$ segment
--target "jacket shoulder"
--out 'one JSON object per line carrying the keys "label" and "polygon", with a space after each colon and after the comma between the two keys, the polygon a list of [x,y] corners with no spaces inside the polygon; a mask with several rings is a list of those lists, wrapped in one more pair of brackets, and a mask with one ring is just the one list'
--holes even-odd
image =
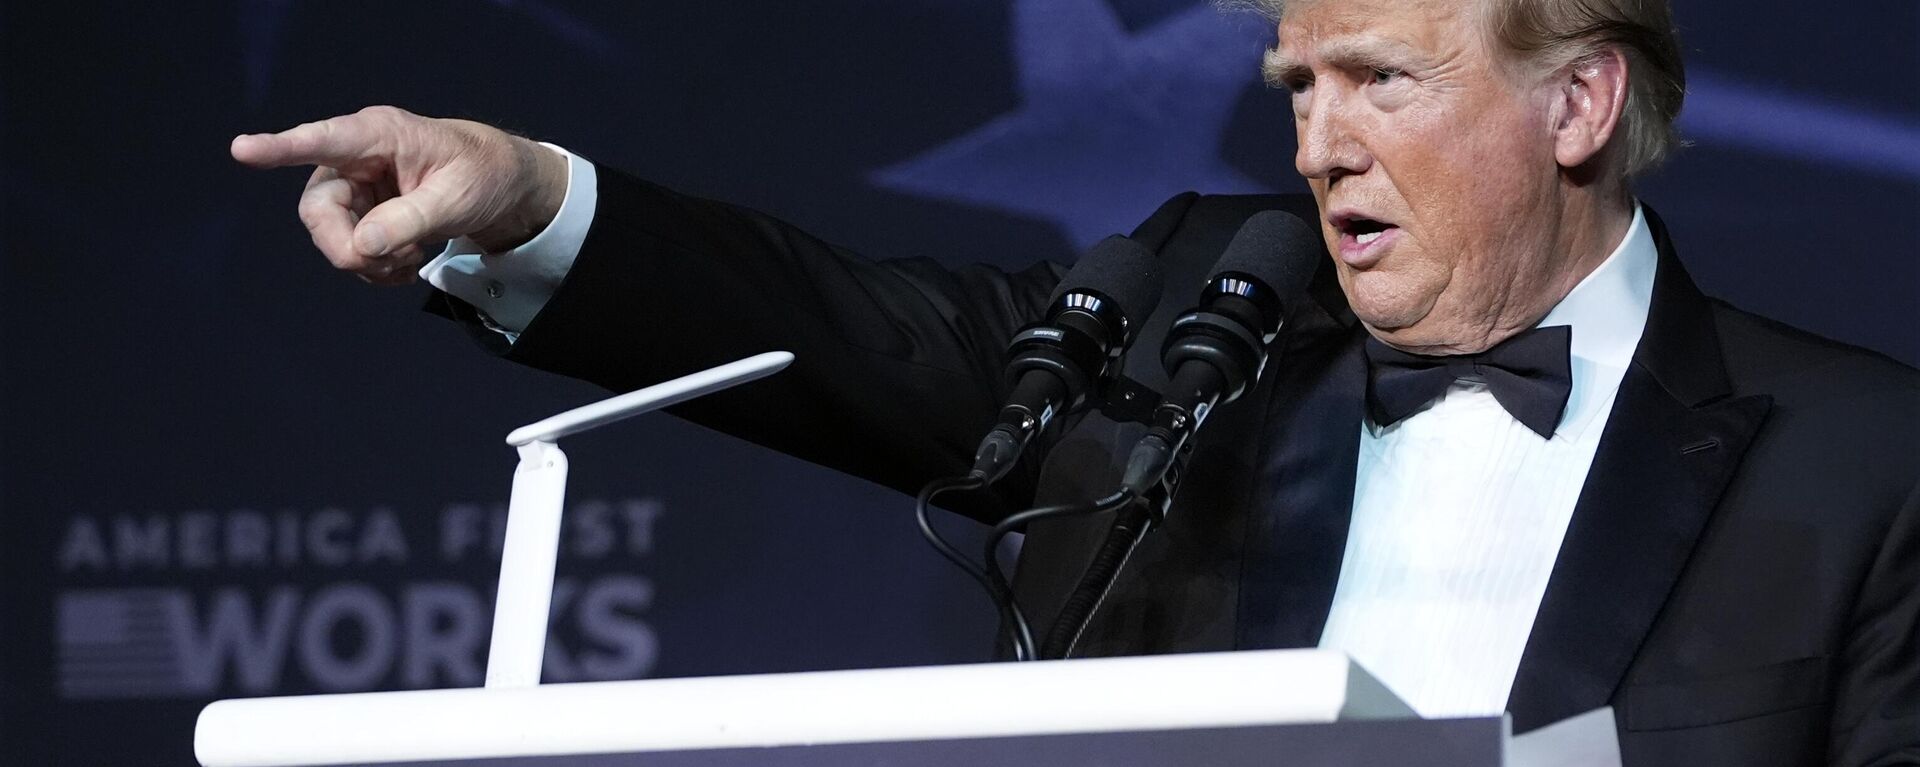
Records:
{"label": "jacket shoulder", "polygon": [[1732,381],[1741,391],[1816,400],[1868,400],[1862,405],[1903,404],[1908,409],[1920,406],[1920,371],[1886,355],[1829,338],[1737,308],[1720,299],[1711,299],[1714,317]]}
{"label": "jacket shoulder", "polygon": [[1773,472],[1800,477],[1805,487],[1845,487],[1842,497],[1878,499],[1873,508],[1898,509],[1920,484],[1920,466],[1912,457],[1920,454],[1920,371],[1882,354],[1844,343],[1737,309],[1716,300],[1713,308],[1728,374],[1736,395],[1766,395],[1772,402],[1764,429],[1764,441],[1788,461],[1771,464]]}
{"label": "jacket shoulder", "polygon": [[1216,254],[1246,220],[1257,213],[1269,210],[1286,211],[1311,222],[1318,217],[1317,206],[1312,197],[1306,194],[1209,195],[1188,191],[1175,196],[1164,203],[1134,230],[1131,237],[1151,248],[1161,249],[1174,240],[1201,240],[1196,245],[1216,245]]}

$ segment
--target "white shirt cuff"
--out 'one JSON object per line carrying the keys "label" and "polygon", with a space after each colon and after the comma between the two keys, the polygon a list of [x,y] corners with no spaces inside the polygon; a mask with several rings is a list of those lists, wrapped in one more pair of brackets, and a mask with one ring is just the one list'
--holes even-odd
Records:
{"label": "white shirt cuff", "polygon": [[490,326],[514,341],[552,297],[576,259],[590,227],[597,204],[597,175],[592,163],[554,144],[541,144],[568,158],[568,179],[564,199],[554,219],[535,237],[513,250],[489,254],[465,237],[451,240],[443,252],[420,269],[419,276],[438,289],[464,301],[478,309]]}

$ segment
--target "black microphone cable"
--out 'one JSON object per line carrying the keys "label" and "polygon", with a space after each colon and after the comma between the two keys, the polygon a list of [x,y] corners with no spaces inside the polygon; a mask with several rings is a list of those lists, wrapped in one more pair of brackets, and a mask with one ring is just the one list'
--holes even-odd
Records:
{"label": "black microphone cable", "polygon": [[943,493],[983,489],[986,483],[979,477],[970,475],[933,480],[923,487],[916,499],[916,517],[921,534],[942,556],[966,573],[986,591],[1000,618],[999,633],[1011,648],[1016,662],[1041,659],[1030,622],[1015,598],[999,560],[998,551],[1003,541],[1011,534],[1024,531],[1031,523],[1047,519],[1096,514],[1125,507],[1136,498],[1130,490],[1123,490],[1099,501],[1062,504],[1032,508],[1009,515],[994,526],[985,540],[980,565],[971,560],[934,527],[931,518],[932,501]]}
{"label": "black microphone cable", "polygon": [[1016,532],[1024,532],[1030,523],[1052,518],[1096,514],[1123,507],[1133,500],[1134,494],[1128,490],[1124,490],[1099,501],[1055,505],[1035,508],[1010,515],[994,526],[984,542],[982,557],[990,590],[1005,617],[1013,623],[1010,629],[1017,659],[1040,659],[1031,626],[1013,594],[999,562],[999,547],[1007,537]]}
{"label": "black microphone cable", "polygon": [[985,478],[975,475],[936,479],[923,486],[916,499],[916,518],[921,535],[935,550],[978,583],[987,593],[1000,617],[1000,632],[1006,632],[1010,629],[1027,631],[1025,636],[1016,635],[1009,638],[1015,653],[1015,660],[1029,660],[1034,643],[1024,617],[1010,596],[1010,590],[1005,589],[988,575],[987,569],[969,559],[934,527],[930,514],[933,500],[941,494],[953,491],[979,490],[987,486]]}
{"label": "black microphone cable", "polygon": [[1037,647],[1030,623],[1014,597],[998,561],[997,549],[1006,536],[1036,519],[1100,511],[1101,504],[1068,504],[1032,509],[1010,515],[995,526],[987,539],[981,565],[973,562],[934,527],[930,514],[933,499],[946,492],[978,490],[986,486],[985,480],[978,476],[966,476],[936,479],[923,487],[916,500],[916,517],[921,534],[940,554],[980,584],[994,605],[999,618],[997,633],[1010,646],[1016,661],[1038,660]]}

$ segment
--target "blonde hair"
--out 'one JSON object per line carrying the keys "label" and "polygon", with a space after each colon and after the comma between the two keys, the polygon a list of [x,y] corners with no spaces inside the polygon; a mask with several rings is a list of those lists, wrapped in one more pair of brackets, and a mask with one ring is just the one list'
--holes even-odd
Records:
{"label": "blonde hair", "polygon": [[[1674,128],[1686,92],[1684,67],[1667,0],[1482,0],[1488,4],[1490,38],[1520,64],[1535,72],[1553,72],[1617,47],[1625,57],[1628,65],[1628,93],[1618,130],[1622,174],[1630,178],[1658,166],[1679,143]],[[1223,0],[1220,5],[1230,8],[1252,8],[1278,22],[1290,0]]]}

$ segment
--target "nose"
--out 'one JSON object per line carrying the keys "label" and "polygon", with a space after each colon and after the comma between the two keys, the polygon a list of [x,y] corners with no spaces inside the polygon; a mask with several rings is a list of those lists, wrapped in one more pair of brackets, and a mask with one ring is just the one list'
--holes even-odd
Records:
{"label": "nose", "polygon": [[1311,91],[1305,111],[1296,113],[1297,147],[1296,170],[1307,179],[1334,181],[1346,176],[1364,173],[1370,167],[1371,158],[1365,147],[1363,127],[1357,104],[1335,86],[1320,86]]}

